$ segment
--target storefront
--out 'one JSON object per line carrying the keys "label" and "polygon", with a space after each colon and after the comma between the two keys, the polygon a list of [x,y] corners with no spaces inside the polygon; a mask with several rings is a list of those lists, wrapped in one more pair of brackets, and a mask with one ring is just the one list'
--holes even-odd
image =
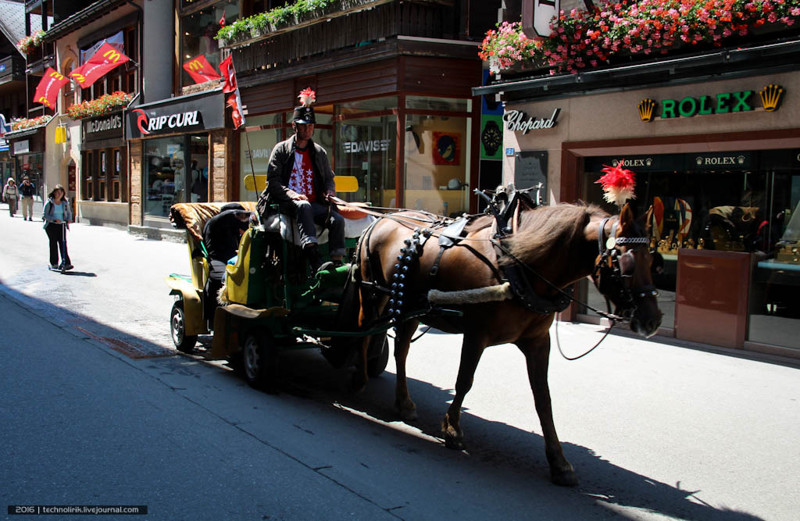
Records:
{"label": "storefront", "polygon": [[19,183],[24,176],[28,176],[30,180],[36,187],[41,198],[44,192],[44,163],[45,147],[46,125],[6,133],[4,138],[8,141],[9,151],[14,164],[5,164],[4,177],[12,173]]}
{"label": "storefront", "polygon": [[[314,89],[317,95],[315,141],[326,149],[336,175],[353,176],[358,180],[358,192],[341,195],[348,200],[367,201],[379,207],[407,207],[448,215],[464,213],[477,205],[469,190],[477,181],[478,142],[477,122],[481,113],[469,93],[469,84],[443,85],[430,78],[433,70],[445,77],[471,77],[474,82],[480,81],[480,71],[475,62],[418,58],[403,58],[404,67],[399,67],[399,59],[271,84],[242,89],[243,102],[249,111],[244,136],[240,139],[238,192],[242,199],[254,200],[263,188],[269,156],[274,145],[292,135],[291,116],[298,92],[307,87]],[[426,71],[416,77],[414,93],[403,83],[411,78],[397,76],[404,70]],[[370,87],[373,81],[381,81],[381,86]],[[372,97],[364,98],[364,93],[371,93]]]}
{"label": "storefront", "polygon": [[[800,130],[797,126],[800,88],[800,74],[790,72],[749,76],[730,80],[700,82],[526,102],[505,103],[505,181],[519,180],[544,174],[548,201],[585,201],[605,206],[597,180],[604,165],[615,165],[622,160],[637,176],[635,207],[640,215],[653,208],[651,244],[656,256],[654,278],[660,292],[659,301],[664,317],[660,334],[713,345],[800,357],[800,300],[795,296],[800,284]],[[603,298],[585,281],[579,294],[591,304],[604,307]],[[577,307],[565,316],[594,321],[591,313]]]}
{"label": "storefront", "polygon": [[[81,220],[94,224],[103,223],[115,223],[128,225],[128,177],[127,144],[124,138],[123,112],[119,111],[108,115],[81,120],[81,159],[79,183],[79,213]],[[70,179],[70,184],[74,184],[76,180]],[[70,177],[75,175],[71,172]]]}
{"label": "storefront", "polygon": [[220,89],[135,107],[126,111],[127,134],[130,141],[130,223],[136,227],[169,228],[168,211],[174,203],[231,200],[231,191],[226,176],[230,162],[229,155],[231,132],[225,130],[224,98]]}

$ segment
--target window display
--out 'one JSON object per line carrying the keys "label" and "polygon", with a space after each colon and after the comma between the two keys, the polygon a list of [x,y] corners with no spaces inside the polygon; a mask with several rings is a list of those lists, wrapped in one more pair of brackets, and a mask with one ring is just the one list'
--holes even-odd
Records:
{"label": "window display", "polygon": [[147,140],[144,145],[143,183],[144,218],[167,218],[171,204],[186,202],[201,202],[202,198],[208,199],[208,136],[203,135],[181,136]]}
{"label": "window display", "polygon": [[[218,71],[218,67],[221,60],[219,47],[214,37],[219,29],[219,22],[222,18],[228,23],[235,21],[239,16],[240,12],[238,3],[223,0],[181,16],[181,29],[180,52],[181,64],[186,63],[199,56],[203,56],[214,69]],[[181,81],[183,86],[191,85],[195,83],[187,72],[181,66]],[[188,11],[193,9],[193,5],[187,3],[183,9]]]}
{"label": "window display", "polygon": [[[674,308],[678,256],[681,249],[730,251],[751,253],[753,257],[752,281],[720,281],[725,284],[750,284],[750,323],[748,340],[770,344],[800,347],[800,300],[793,298],[800,283],[800,259],[797,254],[800,237],[800,220],[791,218],[797,213],[800,202],[800,154],[794,150],[658,155],[625,158],[625,166],[637,173],[636,212],[642,215],[651,207],[651,247],[654,253],[653,279],[661,294],[659,299],[667,327],[674,322]],[[602,204],[600,187],[594,183],[599,177],[603,164],[615,164],[619,157],[587,158],[585,192],[590,203]],[[603,305],[600,296],[588,289],[590,304]]]}

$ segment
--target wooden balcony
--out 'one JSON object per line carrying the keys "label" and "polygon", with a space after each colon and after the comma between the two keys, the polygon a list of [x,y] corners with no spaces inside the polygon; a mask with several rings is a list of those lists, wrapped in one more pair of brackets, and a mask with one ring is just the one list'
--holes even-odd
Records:
{"label": "wooden balcony", "polygon": [[[318,15],[309,19],[295,20],[295,24],[274,28],[265,34],[253,34],[250,38],[225,43],[233,55],[240,83],[248,84],[247,77],[261,74],[267,71],[290,69],[337,55],[351,55],[356,58],[365,56],[387,47],[387,42],[404,36],[408,40],[429,39],[458,40],[459,14],[451,0],[361,0],[358,6]],[[430,54],[434,54],[437,46],[433,44],[427,46]],[[469,56],[476,56],[475,48],[468,50]],[[397,52],[398,45],[389,45],[394,51],[385,52]]]}
{"label": "wooden balcony", "polygon": [[26,68],[24,59],[13,55],[0,60],[0,85],[4,85],[13,82],[25,82],[25,70]]}

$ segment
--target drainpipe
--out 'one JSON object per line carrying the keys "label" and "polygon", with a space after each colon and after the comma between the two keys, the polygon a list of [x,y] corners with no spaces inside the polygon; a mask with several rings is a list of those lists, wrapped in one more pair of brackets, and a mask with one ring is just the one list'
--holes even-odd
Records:
{"label": "drainpipe", "polygon": [[144,17],[143,8],[137,4],[132,0],[127,0],[127,3],[136,9],[139,13],[139,20],[138,27],[139,31],[138,38],[138,44],[139,48],[138,57],[138,94],[144,103],[143,88],[143,59],[144,61],[143,53],[144,31]]}

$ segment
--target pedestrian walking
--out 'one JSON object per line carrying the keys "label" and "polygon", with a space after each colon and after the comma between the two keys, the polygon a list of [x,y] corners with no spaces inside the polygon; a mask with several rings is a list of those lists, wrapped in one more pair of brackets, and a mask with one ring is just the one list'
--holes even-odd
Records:
{"label": "pedestrian walking", "polygon": [[34,184],[30,182],[29,176],[24,176],[22,182],[19,186],[19,190],[21,198],[21,206],[24,220],[32,221],[34,198],[35,193],[36,195],[36,188]]}
{"label": "pedestrian walking", "polygon": [[[49,240],[49,269],[54,270],[65,271],[73,268],[67,250],[66,232],[72,219],[72,215],[69,203],[65,197],[65,191],[62,185],[57,184],[49,195],[43,209],[44,227]],[[60,251],[61,263],[58,262]]]}
{"label": "pedestrian walking", "polygon": [[12,218],[14,216],[17,210],[17,204],[19,192],[15,180],[10,176],[3,189],[3,199],[9,206],[9,213]]}

